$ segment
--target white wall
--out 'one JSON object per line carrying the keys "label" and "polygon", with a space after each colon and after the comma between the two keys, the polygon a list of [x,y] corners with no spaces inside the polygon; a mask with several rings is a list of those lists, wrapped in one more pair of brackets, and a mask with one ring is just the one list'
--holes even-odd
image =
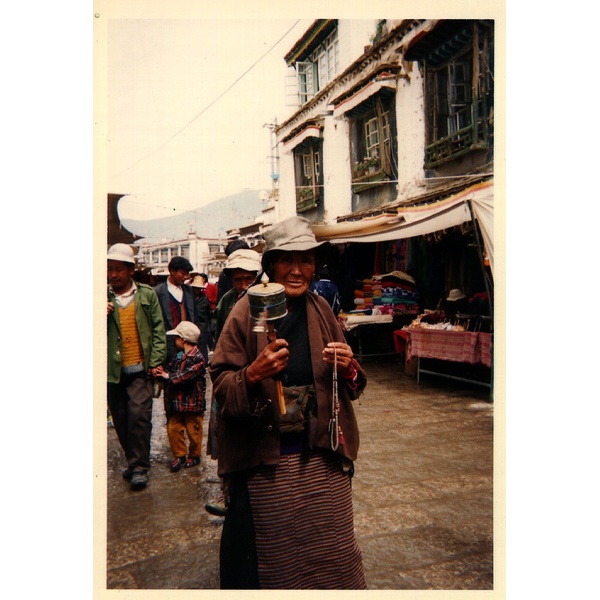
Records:
{"label": "white wall", "polygon": [[417,64],[413,62],[412,71],[408,74],[410,79],[399,78],[396,96],[397,144],[398,152],[398,188],[401,194],[409,196],[418,191],[418,184],[424,177],[423,165],[425,146],[425,122],[423,88],[422,79]]}
{"label": "white wall", "polygon": [[348,124],[345,119],[336,119],[328,116],[325,121],[324,136],[324,187],[325,207],[324,222],[333,223],[337,217],[351,212],[351,204],[352,196],[350,192],[351,184],[350,150]]}
{"label": "white wall", "polygon": [[374,35],[378,21],[378,19],[359,20],[357,19],[339,19],[338,24],[339,55],[340,61],[338,75],[342,72],[364,52],[364,47],[371,44],[371,36]]}

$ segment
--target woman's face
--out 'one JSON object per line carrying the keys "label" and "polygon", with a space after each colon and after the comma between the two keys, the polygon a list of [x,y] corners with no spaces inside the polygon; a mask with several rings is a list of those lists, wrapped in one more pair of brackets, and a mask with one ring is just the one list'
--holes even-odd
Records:
{"label": "woman's face", "polygon": [[288,298],[295,298],[301,296],[309,289],[315,270],[315,252],[313,250],[299,252],[293,251],[292,252],[286,251],[279,254],[275,259],[273,265],[274,280],[285,287],[285,293]]}

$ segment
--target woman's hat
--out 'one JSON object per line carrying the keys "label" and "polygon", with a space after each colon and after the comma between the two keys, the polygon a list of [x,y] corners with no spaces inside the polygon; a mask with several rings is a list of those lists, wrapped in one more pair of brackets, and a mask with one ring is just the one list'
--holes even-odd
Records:
{"label": "woman's hat", "polygon": [[317,248],[329,242],[317,242],[308,220],[302,217],[294,216],[276,223],[269,229],[264,232],[265,247],[263,253],[263,257],[269,252],[276,250],[285,251],[305,251]]}
{"label": "woman's hat", "polygon": [[449,296],[447,297],[447,301],[457,301],[465,298],[466,297],[464,293],[459,289],[453,289],[449,292]]}
{"label": "woman's hat", "polygon": [[249,272],[257,272],[261,270],[261,257],[259,253],[250,249],[240,249],[233,252],[228,256],[226,265],[223,271],[232,271],[235,269],[242,269]]}
{"label": "woman's hat", "polygon": [[193,323],[189,321],[181,321],[175,329],[167,331],[165,335],[176,335],[180,337],[186,341],[190,343],[196,344],[200,336],[200,329]]}

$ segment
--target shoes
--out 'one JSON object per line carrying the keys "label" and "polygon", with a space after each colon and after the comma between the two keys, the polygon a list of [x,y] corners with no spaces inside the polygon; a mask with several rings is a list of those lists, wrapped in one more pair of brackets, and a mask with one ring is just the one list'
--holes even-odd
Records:
{"label": "shoes", "polygon": [[174,472],[178,472],[186,462],[186,458],[184,457],[176,457],[172,462],[170,466],[171,471]]}
{"label": "shoes", "polygon": [[142,490],[146,487],[148,483],[148,479],[147,472],[139,470],[134,470],[132,474],[131,481],[131,489],[134,491]]}
{"label": "shoes", "polygon": [[222,496],[217,500],[205,504],[205,510],[210,514],[216,516],[225,516],[227,513],[227,507],[225,504],[224,498]]}
{"label": "shoes", "polygon": [[184,468],[189,468],[197,465],[200,464],[200,458],[198,457],[188,457],[184,465]]}
{"label": "shoes", "polygon": [[130,480],[131,480],[133,473],[133,468],[129,466],[122,472],[122,475],[123,479]]}

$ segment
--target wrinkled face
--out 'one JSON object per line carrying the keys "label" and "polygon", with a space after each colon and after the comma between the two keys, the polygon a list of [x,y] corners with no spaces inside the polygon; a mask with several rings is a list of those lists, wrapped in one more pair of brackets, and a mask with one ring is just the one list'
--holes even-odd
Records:
{"label": "wrinkled face", "polygon": [[170,271],[169,278],[172,284],[179,286],[183,285],[185,281],[189,278],[190,271],[188,271],[181,269]]}
{"label": "wrinkled face", "polygon": [[314,250],[298,252],[283,252],[276,257],[273,264],[274,281],[284,286],[286,296],[290,298],[295,298],[301,296],[308,290],[315,272],[315,254]]}
{"label": "wrinkled face", "polygon": [[252,272],[237,268],[232,271],[231,278],[233,286],[238,295],[246,290],[255,282],[256,278],[256,272]]}
{"label": "wrinkled face", "polygon": [[129,263],[112,260],[107,260],[107,279],[116,294],[120,294],[128,290],[131,284],[131,281],[135,266]]}

